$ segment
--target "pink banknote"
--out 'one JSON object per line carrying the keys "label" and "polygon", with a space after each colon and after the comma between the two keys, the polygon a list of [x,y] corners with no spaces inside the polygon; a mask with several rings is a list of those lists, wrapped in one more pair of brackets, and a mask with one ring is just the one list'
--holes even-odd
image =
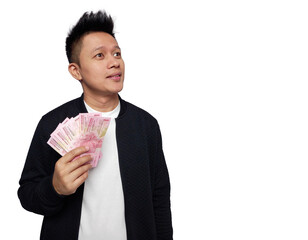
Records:
{"label": "pink banknote", "polygon": [[89,146],[89,151],[82,155],[89,154],[92,156],[91,166],[96,167],[98,163],[102,156],[102,151],[101,151],[103,140],[109,126],[110,122],[110,118],[103,117],[98,113],[82,113],[77,116],[73,118],[67,118],[61,123],[57,127],[51,135],[47,143],[62,156],[73,149],[80,146]]}

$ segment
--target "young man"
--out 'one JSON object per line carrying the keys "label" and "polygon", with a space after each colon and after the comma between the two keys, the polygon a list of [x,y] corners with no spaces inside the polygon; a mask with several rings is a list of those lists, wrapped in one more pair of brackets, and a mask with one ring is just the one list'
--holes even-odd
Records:
{"label": "young man", "polygon": [[[71,30],[66,40],[66,50],[69,63],[69,73],[82,84],[83,92],[82,96],[64,104],[43,116],[38,125],[31,144],[20,181],[18,195],[22,205],[25,209],[44,216],[41,232],[41,239],[68,240],[97,240],[101,239],[114,240],[172,240],[172,229],[170,205],[170,186],[168,173],[163,153],[159,126],[156,120],[145,111],[121,99],[118,93],[122,90],[125,70],[120,48],[114,36],[112,18],[104,12],[100,11],[96,13],[85,13]],[[87,112],[98,112],[107,117],[112,117],[102,148],[103,156],[97,167],[92,169],[89,162],[92,158],[88,155],[84,155],[72,161],[76,157],[88,151],[86,147],[79,147],[66,154],[62,157],[47,144],[50,135],[63,120]]]}

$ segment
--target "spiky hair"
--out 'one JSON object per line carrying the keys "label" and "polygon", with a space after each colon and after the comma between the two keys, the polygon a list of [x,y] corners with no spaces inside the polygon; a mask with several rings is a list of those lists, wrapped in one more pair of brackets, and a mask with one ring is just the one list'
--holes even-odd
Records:
{"label": "spiky hair", "polygon": [[96,13],[90,12],[85,12],[76,24],[76,25],[71,28],[66,39],[66,53],[69,63],[76,62],[74,63],[79,63],[79,56],[81,47],[81,43],[82,37],[89,33],[94,32],[105,32],[109,34],[115,38],[113,30],[114,24],[112,17],[104,11],[99,11]]}

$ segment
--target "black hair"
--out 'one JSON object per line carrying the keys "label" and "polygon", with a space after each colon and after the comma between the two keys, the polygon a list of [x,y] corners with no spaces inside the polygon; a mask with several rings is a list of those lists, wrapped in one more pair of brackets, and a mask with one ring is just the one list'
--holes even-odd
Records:
{"label": "black hair", "polygon": [[74,27],[70,30],[66,39],[66,53],[69,63],[75,62],[79,64],[79,57],[81,46],[81,40],[83,36],[89,33],[94,32],[105,32],[109,34],[115,38],[113,30],[114,24],[112,17],[104,11],[98,11],[97,13],[89,12],[91,13],[85,12]]}

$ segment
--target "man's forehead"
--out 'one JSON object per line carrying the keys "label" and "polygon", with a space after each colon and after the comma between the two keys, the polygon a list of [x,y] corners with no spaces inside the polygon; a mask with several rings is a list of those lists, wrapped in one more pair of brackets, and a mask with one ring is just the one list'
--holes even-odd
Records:
{"label": "man's forehead", "polygon": [[108,47],[104,45],[102,45],[94,48],[93,48],[91,52],[94,52],[100,50],[108,50],[109,48],[113,50],[116,49],[122,50],[121,49],[118,45],[108,46]]}
{"label": "man's forehead", "polygon": [[109,34],[104,32],[91,32],[93,33],[86,34],[82,39],[82,45],[92,52],[98,50],[116,49],[120,49],[120,48],[115,38]]}

